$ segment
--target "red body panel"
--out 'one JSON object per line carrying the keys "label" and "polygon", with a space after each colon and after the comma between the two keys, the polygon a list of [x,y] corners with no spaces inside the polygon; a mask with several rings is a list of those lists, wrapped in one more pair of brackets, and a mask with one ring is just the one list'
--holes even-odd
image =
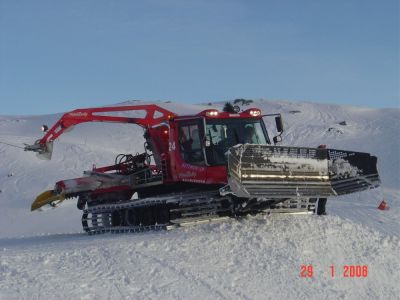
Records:
{"label": "red body panel", "polygon": [[[139,105],[135,106],[124,106],[78,109],[65,114],[45,135],[38,143],[44,146],[47,143],[55,140],[70,127],[85,122],[109,122],[130,123],[139,125],[146,129],[144,136],[150,149],[153,154],[156,165],[147,165],[151,172],[156,173],[163,174],[163,179],[162,184],[191,183],[219,185],[223,185],[227,183],[227,170],[225,166],[219,166],[195,165],[188,163],[183,159],[178,138],[178,127],[181,122],[189,121],[198,122],[202,125],[208,119],[243,118],[247,118],[251,117],[257,119],[262,118],[261,113],[258,109],[249,109],[240,113],[235,113],[219,112],[213,109],[203,111],[196,115],[186,116],[178,116],[174,113],[155,105]],[[101,193],[129,190],[129,186],[119,183],[114,186],[100,187],[94,191],[92,190],[95,194]],[[112,165],[93,169],[96,173],[112,173],[124,171],[124,165]],[[119,113],[128,111],[143,111],[145,116],[134,118],[118,116]],[[86,179],[78,178],[71,181],[79,187]],[[64,182],[61,181],[57,183],[60,187],[65,187],[65,183],[72,180],[68,180]],[[116,116],[111,114],[116,112]]]}

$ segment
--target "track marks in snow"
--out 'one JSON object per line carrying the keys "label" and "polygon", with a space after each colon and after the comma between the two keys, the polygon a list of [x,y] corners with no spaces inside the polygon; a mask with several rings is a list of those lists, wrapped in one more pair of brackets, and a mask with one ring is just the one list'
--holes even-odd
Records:
{"label": "track marks in snow", "polygon": [[[400,279],[397,254],[400,243],[398,238],[384,235],[337,217],[297,216],[260,216],[243,219],[239,221],[233,220],[222,223],[207,224],[173,231],[131,235],[105,235],[101,236],[69,235],[45,236],[36,238],[4,239],[0,240],[1,259],[0,264],[0,298],[22,298],[33,284],[41,298],[51,299],[55,295],[65,298],[100,299],[128,298],[139,299],[185,299],[190,298],[239,299],[294,298],[304,299],[327,293],[328,299],[341,298],[393,298],[400,293],[397,283]],[[332,263],[337,267],[352,264],[368,265],[370,272],[369,278],[329,278],[329,267]],[[300,278],[300,267],[303,263],[314,265],[315,277],[310,279]]]}
{"label": "track marks in snow", "polygon": [[[197,285],[199,289],[203,289],[208,293],[206,294],[214,299],[233,299],[236,297],[240,296],[241,299],[250,299],[244,294],[240,291],[238,291],[231,287],[224,286],[219,283],[218,286],[212,283],[212,280],[202,278],[199,274],[190,270],[190,266],[186,266],[183,268],[168,262],[168,261],[146,254],[142,252],[134,252],[137,256],[151,261],[152,265],[156,264],[160,265],[162,269],[166,269],[177,275],[175,276],[184,280],[178,280],[173,282],[175,283],[178,281],[182,284],[186,281],[188,285]],[[168,287],[172,283],[167,283]],[[163,285],[160,287],[166,287]]]}

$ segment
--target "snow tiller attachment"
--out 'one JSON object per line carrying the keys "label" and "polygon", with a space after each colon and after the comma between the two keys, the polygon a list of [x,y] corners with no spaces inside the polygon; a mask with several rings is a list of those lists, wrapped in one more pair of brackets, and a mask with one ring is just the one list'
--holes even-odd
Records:
{"label": "snow tiller attachment", "polygon": [[329,149],[259,145],[252,145],[246,144],[232,147],[228,153],[228,182],[233,193],[241,197],[250,198],[264,197],[269,198],[318,197],[326,197],[347,194],[378,187],[380,183],[377,167],[377,158],[366,153]]}

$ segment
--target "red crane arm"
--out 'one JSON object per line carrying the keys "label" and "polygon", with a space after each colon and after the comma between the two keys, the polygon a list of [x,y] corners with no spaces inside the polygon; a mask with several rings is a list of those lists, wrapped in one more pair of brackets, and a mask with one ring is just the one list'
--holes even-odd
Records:
{"label": "red crane arm", "polygon": [[[153,104],[149,105],[117,106],[109,107],[90,108],[84,109],[78,109],[64,114],[40,140],[36,141],[34,145],[26,145],[25,150],[38,152],[39,154],[48,152],[52,152],[48,145],[50,144],[68,129],[77,124],[88,122],[106,122],[129,123],[136,124],[143,127],[148,128],[166,121],[175,116],[176,114],[157,105]],[[136,111],[141,113],[141,115],[137,117],[117,116],[129,111]]]}
{"label": "red crane arm", "polygon": [[[167,110],[156,105],[138,105],[134,106],[125,106],[105,107],[95,108],[79,109],[66,113],[62,117],[45,135],[38,143],[42,144],[53,141],[57,138],[70,127],[81,123],[90,122],[106,122],[129,123],[137,124],[143,127],[151,127],[164,121],[168,121],[169,118],[175,116],[175,114]],[[146,114],[142,117],[131,118],[133,117],[114,116],[109,114],[106,115],[101,113],[120,112],[125,112],[128,111],[142,111]]]}

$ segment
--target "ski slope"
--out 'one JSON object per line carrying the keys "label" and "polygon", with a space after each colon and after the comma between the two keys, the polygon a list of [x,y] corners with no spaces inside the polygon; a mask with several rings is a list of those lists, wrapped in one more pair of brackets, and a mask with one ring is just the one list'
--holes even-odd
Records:
{"label": "ski slope", "polygon": [[[74,200],[65,201],[60,207],[41,212],[30,213],[30,203],[40,192],[52,188],[57,180],[81,176],[82,172],[96,166],[112,164],[117,153],[139,153],[143,146],[142,129],[134,125],[108,124],[83,124],[62,136],[54,145],[52,161],[41,161],[34,154],[0,143],[0,299],[277,299],[399,299],[400,263],[398,256],[400,245],[400,109],[377,109],[299,102],[258,100],[246,107],[260,107],[264,113],[282,113],[285,127],[282,144],[314,147],[325,143],[331,148],[369,152],[378,157],[378,166],[382,182],[382,188],[327,200],[328,217],[279,215],[250,217],[239,221],[234,220],[200,225],[171,231],[139,234],[90,236],[81,233],[80,213]],[[0,116],[0,141],[21,146],[25,143],[31,144],[43,135],[39,129],[42,124],[52,125],[62,114],[39,116]],[[195,113],[206,108],[222,108],[223,103],[196,105],[160,102],[159,105],[178,113]],[[368,276],[363,278],[343,278],[344,265],[368,265]],[[312,278],[301,278],[301,265],[313,265]],[[389,203],[390,209],[382,212],[376,208],[383,198]],[[265,118],[272,136],[275,127],[272,119]],[[139,101],[130,101],[122,104],[144,104]],[[335,277],[331,277],[331,265],[335,266]]]}

